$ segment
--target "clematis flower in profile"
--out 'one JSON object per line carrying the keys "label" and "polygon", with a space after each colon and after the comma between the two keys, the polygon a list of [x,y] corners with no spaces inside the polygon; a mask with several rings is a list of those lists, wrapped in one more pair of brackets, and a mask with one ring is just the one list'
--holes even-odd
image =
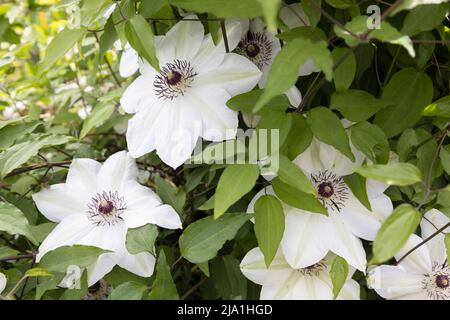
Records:
{"label": "clematis flower in profile", "polygon": [[95,246],[111,252],[100,255],[96,263],[87,268],[89,285],[93,284],[109,272],[116,264],[121,267],[140,276],[147,277],[151,276],[154,268],[155,257],[146,251],[138,254],[129,254],[125,244],[126,236],[128,228],[136,228],[151,223],[164,228],[175,229],[182,227],[179,216],[171,206],[162,204],[160,198],[150,189],[137,183],[138,169],[132,157],[127,153],[123,151],[110,156],[103,164],[91,159],[75,159],[70,166],[66,182],[54,185],[33,195],[33,199],[41,213],[50,220],[59,223],[41,244],[37,257],[37,262],[48,252],[62,246],[78,245]]}
{"label": "clematis flower in profile", "polygon": [[[237,113],[226,106],[226,102],[233,96],[249,91],[258,83],[261,73],[255,64],[244,57],[234,53],[226,53],[223,42],[215,45],[210,34],[205,37],[203,24],[196,21],[179,21],[165,36],[155,37],[156,54],[160,65],[160,71],[157,71],[146,62],[141,62],[140,71],[141,75],[127,88],[121,100],[121,104],[125,112],[135,114],[129,122],[127,137],[128,147],[133,157],[138,157],[155,150],[162,161],[174,168],[180,166],[190,157],[199,137],[209,141],[221,141],[235,137],[238,124]],[[234,49],[239,41],[229,38],[230,51]]]}
{"label": "clematis flower in profile", "polygon": [[[358,150],[352,149],[356,159],[355,163],[331,146],[314,139],[308,149],[298,156],[294,161],[310,179],[317,190],[318,199],[328,211],[328,216],[318,213],[309,212],[283,203],[285,218],[285,231],[281,243],[281,249],[288,263],[294,268],[304,268],[319,262],[330,251],[344,258],[351,265],[361,271],[365,272],[366,266],[366,255],[360,238],[372,241],[385,218],[393,212],[392,200],[383,193],[388,186],[384,184],[368,180],[366,184],[368,198],[372,211],[368,210],[355,196],[345,182],[343,177],[353,173],[353,167],[363,162],[363,156]],[[250,203],[247,212],[253,212],[254,204],[258,198],[265,194],[275,194],[272,187],[267,187],[259,192]]]}
{"label": "clematis flower in profile", "polygon": [[[129,77],[133,75],[138,71],[139,67],[139,58],[138,54],[131,46],[127,41],[124,47],[120,60],[119,67],[119,73],[123,78]],[[119,39],[114,44],[116,50],[122,50],[122,45]]]}
{"label": "clematis flower in profile", "polygon": [[7,280],[4,274],[0,272],[0,295],[1,295],[6,286],[7,282]]}
{"label": "clematis flower in profile", "polygon": [[[407,256],[397,265],[382,265],[370,270],[368,278],[368,284],[381,296],[387,299],[404,300],[450,300],[450,268],[448,264],[445,243],[445,234],[450,232],[450,227],[449,227],[415,250]],[[437,209],[431,209],[424,216],[421,222],[421,234],[422,238],[416,235],[412,235],[406,244],[394,257],[398,260],[413,248],[450,222],[450,219]]]}
{"label": "clematis flower in profile", "polygon": [[[249,251],[243,259],[240,265],[241,270],[245,277],[252,281],[262,286],[260,297],[261,300],[329,300],[333,299],[333,287],[329,273],[334,256],[330,254],[320,261],[310,266],[303,268],[293,268],[288,264],[280,249],[277,253],[268,269],[264,261],[264,256],[258,247]],[[356,269],[350,267],[348,277],[342,289],[336,298],[339,300],[360,300],[360,295],[359,284],[351,278]]]}
{"label": "clematis flower in profile", "polygon": [[[262,72],[262,76],[258,84],[259,88],[264,88],[266,83],[269,71],[276,56],[281,50],[281,42],[273,33],[269,32],[261,19],[257,18],[256,19],[246,20],[242,20],[243,32],[239,43],[234,51],[252,61]],[[293,86],[285,93],[288,98],[290,103],[293,107],[297,107],[301,104],[302,97],[301,93],[296,86]]]}
{"label": "clematis flower in profile", "polygon": [[[300,3],[293,3],[295,4],[285,5],[280,9],[280,19],[285,23],[288,28],[293,29],[299,27],[307,27],[311,25],[308,17],[304,11]],[[300,66],[298,72],[299,76],[306,76],[312,73],[319,72],[320,70],[315,64],[312,59],[308,59],[304,64]]]}

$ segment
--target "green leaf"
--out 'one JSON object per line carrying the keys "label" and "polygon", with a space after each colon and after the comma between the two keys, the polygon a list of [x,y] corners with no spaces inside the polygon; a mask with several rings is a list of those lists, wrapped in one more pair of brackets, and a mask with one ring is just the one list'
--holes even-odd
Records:
{"label": "green leaf", "polygon": [[105,26],[105,30],[100,37],[99,42],[99,57],[102,58],[108,50],[112,48],[114,44],[118,37],[118,35],[114,25],[114,22],[111,16],[108,20]]}
{"label": "green leaf", "polygon": [[272,185],[275,193],[283,202],[292,207],[298,208],[310,212],[323,214],[328,216],[328,212],[318,200],[317,198],[309,194],[300,191],[284,183],[277,177],[272,181]]}
{"label": "green leaf", "polygon": [[384,164],[388,163],[390,148],[389,143],[385,134],[381,128],[368,122],[361,122],[351,127],[351,140],[354,146],[361,151],[372,161],[375,163]]}
{"label": "green leaf", "polygon": [[449,0],[404,0],[391,12],[391,16],[392,16],[403,10],[409,10],[413,9],[418,6],[420,6],[426,4],[437,4],[446,2]]}
{"label": "green leaf", "polygon": [[320,20],[321,14],[321,13],[320,9],[322,4],[322,0],[301,0],[301,4],[304,11],[308,17],[310,21],[311,27],[315,28]]}
{"label": "green leaf", "polygon": [[310,129],[306,120],[302,115],[296,113],[292,115],[292,122],[291,127],[282,147],[281,152],[287,155],[289,159],[293,160],[295,158],[309,147],[313,139],[313,134]]}
{"label": "green leaf", "polygon": [[258,165],[250,164],[236,164],[234,165],[230,165],[226,167],[219,180],[215,195],[214,217],[217,218],[224,214],[228,208],[251,190],[255,184],[259,176],[259,169]]}
{"label": "green leaf", "polygon": [[277,251],[285,229],[285,220],[283,208],[280,202],[276,197],[270,195],[266,195],[259,198],[256,202],[254,207],[254,211],[255,224],[254,228],[256,237],[260,248],[264,255],[266,266],[269,267]]}
{"label": "green leaf", "polygon": [[113,290],[108,298],[108,300],[142,300],[142,298],[147,288],[146,286],[140,283],[134,282],[126,282],[121,284]]}
{"label": "green leaf", "polygon": [[248,0],[244,1],[240,0],[207,0],[209,1],[201,0],[169,0],[170,4],[171,4],[189,11],[194,11],[200,13],[210,13],[217,17],[226,18],[252,18],[259,17],[264,15],[261,5],[261,0]]}
{"label": "green leaf", "polygon": [[[415,57],[415,53],[412,41],[409,37],[400,32],[386,21],[382,21],[378,29],[374,29],[369,33],[367,33],[368,29],[367,22],[369,18],[365,16],[358,16],[354,18],[349,22],[345,24],[345,29],[336,24],[334,30],[338,36],[344,39],[349,46],[357,46],[362,42],[366,42],[372,39],[376,39],[381,41],[403,46],[408,52],[411,57]],[[361,38],[362,35],[367,35],[366,39]]]}
{"label": "green leaf", "polygon": [[149,252],[154,253],[154,244],[156,239],[158,235],[158,229],[156,225],[151,224],[147,224],[138,228],[128,229],[126,237],[126,246],[128,250],[131,254],[137,254],[141,252]]}
{"label": "green leaf", "polygon": [[346,9],[351,7],[356,4],[354,0],[325,0],[326,3],[335,8],[340,9]]}
{"label": "green leaf", "polygon": [[67,26],[64,30],[58,33],[47,47],[45,56],[39,67],[39,71],[41,74],[50,68],[55,62],[63,57],[75,44],[78,41],[83,37],[86,32],[86,28],[72,29],[68,29]]}
{"label": "green leaf", "polygon": [[376,236],[373,246],[373,255],[370,264],[380,264],[390,259],[404,246],[411,234],[415,231],[421,220],[421,213],[409,204],[402,204],[394,210],[394,211],[383,223]]}
{"label": "green leaf", "polygon": [[180,215],[183,211],[183,209],[186,202],[186,194],[183,190],[179,189],[172,185],[164,179],[159,176],[156,176],[155,179],[156,186],[156,190],[157,194],[162,198],[163,203],[171,205]]}
{"label": "green leaf", "polygon": [[77,289],[73,288],[69,289],[66,289],[62,295],[60,296],[59,300],[81,300],[85,298],[88,292],[88,274],[86,270],[85,270],[82,275],[80,280],[79,281],[79,288]]}
{"label": "green leaf", "polygon": [[26,162],[32,157],[38,154],[39,150],[46,147],[54,146],[64,144],[70,141],[73,138],[66,136],[47,134],[38,134],[34,135],[31,135],[27,141],[14,145],[8,149],[0,153],[0,178],[4,178],[6,175]]}
{"label": "green leaf", "polygon": [[421,114],[422,116],[435,117],[450,118],[450,96],[446,96],[436,101],[425,107]]}
{"label": "green leaf", "polygon": [[41,268],[31,268],[33,269],[28,269],[25,274],[26,276],[31,277],[54,277],[54,275],[50,272],[45,269]]}
{"label": "green leaf", "polygon": [[413,9],[408,13],[403,22],[403,26],[401,30],[402,33],[411,36],[418,34],[425,31],[431,31],[436,27],[441,24],[449,10],[449,3],[433,5],[425,5],[417,7]]}
{"label": "green leaf", "polygon": [[313,195],[317,194],[315,187],[311,183],[308,177],[304,174],[302,170],[284,155],[279,155],[279,166],[277,174],[281,181],[305,193],[308,193]]}
{"label": "green leaf", "polygon": [[175,285],[172,278],[169,265],[167,263],[164,251],[160,249],[160,251],[156,268],[156,278],[152,286],[152,290],[149,296],[149,300],[178,300],[179,296]]}
{"label": "green leaf", "polygon": [[336,256],[333,260],[330,271],[330,277],[332,282],[333,288],[333,296],[335,300],[337,296],[338,296],[347,279],[348,273],[349,273],[349,269],[348,264],[346,260],[339,256]]}
{"label": "green leaf", "polygon": [[392,185],[405,186],[414,184],[422,181],[422,175],[419,169],[415,166],[409,163],[391,163],[384,165],[367,165],[361,166],[356,168],[355,171],[361,175],[367,178],[383,182],[387,184]]}
{"label": "green leaf", "polygon": [[349,120],[357,122],[363,121],[368,119],[380,110],[386,106],[386,102],[382,100],[377,99],[367,92],[361,90],[351,89],[346,91],[340,92],[336,92],[332,94],[330,105],[331,109],[338,110],[343,116]]}
{"label": "green leaf", "polygon": [[277,17],[280,5],[281,5],[281,0],[258,0],[263,11],[264,16],[267,26],[268,30],[271,32],[276,33],[277,29]]}
{"label": "green leaf", "polygon": [[42,124],[41,122],[27,121],[22,121],[18,123],[14,122],[9,125],[7,125],[0,129],[0,149],[4,149],[9,147],[13,145],[15,141],[19,141],[21,139],[27,134],[32,133],[36,128]]}
{"label": "green leaf", "polygon": [[412,126],[420,119],[423,108],[431,102],[433,95],[433,85],[431,79],[423,72],[412,69],[404,69],[393,75],[383,92],[382,99],[392,104],[392,106],[387,107],[379,111],[375,118],[375,124],[382,128],[385,132],[388,138],[393,137]]}
{"label": "green leaf", "polygon": [[101,17],[102,11],[105,7],[112,3],[112,1],[110,0],[84,0],[81,9],[80,13],[81,17],[81,21],[84,26],[88,26],[92,24],[99,17]]}
{"label": "green leaf", "polygon": [[[333,61],[325,41],[314,42],[308,39],[295,39],[286,44],[276,56],[270,69],[264,93],[258,101],[253,110],[256,112],[262,108],[275,96],[282,94],[294,85],[298,77],[298,68],[310,58],[314,61],[315,65],[323,71],[327,80],[331,81],[333,73],[332,69],[333,65]],[[308,50],[303,49],[308,47]]]}
{"label": "green leaf", "polygon": [[148,62],[155,70],[159,70],[159,63],[157,59],[156,54],[154,43],[154,37],[153,32],[151,28],[143,16],[137,15],[125,23],[125,33],[126,37],[132,48],[136,50],[141,57],[145,58]]}
{"label": "green leaf", "polygon": [[209,260],[215,257],[226,241],[233,239],[238,231],[243,225],[247,221],[252,217],[252,215],[241,213],[228,213],[217,219],[211,216],[199,220],[189,225],[184,231],[179,240],[180,251],[183,257],[193,263],[201,263]]}
{"label": "green leaf", "polygon": [[368,198],[367,194],[366,183],[366,179],[360,175],[359,175],[355,173],[354,174],[348,175],[344,177],[343,178],[346,184],[359,201],[370,211],[372,211],[371,205]]}
{"label": "green leaf", "polygon": [[37,245],[38,243],[32,232],[31,228],[28,221],[23,213],[18,208],[13,205],[9,203],[4,202],[0,202],[0,230],[12,235],[16,235],[16,234],[24,236],[30,240],[33,244]]}
{"label": "green leaf", "polygon": [[448,175],[449,173],[450,175],[450,145],[447,145],[442,148],[441,148],[439,156],[440,156],[441,163]]}
{"label": "green leaf", "polygon": [[307,121],[315,137],[319,140],[334,147],[335,148],[347,157],[355,162],[355,158],[351,150],[348,136],[342,124],[339,119],[330,109],[323,107],[317,107],[309,111],[307,115]]}
{"label": "green leaf", "polygon": [[105,123],[111,116],[115,110],[115,106],[112,104],[101,104],[94,108],[83,123],[79,138],[82,139],[94,128],[98,127]]}
{"label": "green leaf", "polygon": [[450,264],[450,233],[447,233],[445,236],[445,243],[447,255],[447,263]]}
{"label": "green leaf", "polygon": [[247,281],[246,279],[240,270],[240,262],[234,256],[228,255],[227,256],[219,257],[212,262],[212,281],[214,284],[220,295],[223,299],[232,300],[247,299]]}
{"label": "green leaf", "polygon": [[335,48],[332,52],[332,57],[335,65],[342,59],[346,59],[334,70],[333,78],[335,86],[337,92],[345,91],[350,87],[356,74],[356,60],[355,56],[351,50],[347,48]]}
{"label": "green leaf", "polygon": [[96,247],[90,246],[74,245],[72,246],[63,246],[50,251],[43,256],[39,263],[39,267],[40,267],[53,272],[66,272],[69,266],[77,266],[81,269],[89,266],[96,262],[98,258],[101,254],[109,252],[108,250],[104,250]]}
{"label": "green leaf", "polygon": [[[227,106],[231,109],[236,111],[240,111],[252,114],[254,106],[263,93],[263,89],[257,89],[236,96],[227,101]],[[269,102],[267,103],[266,107],[256,114],[260,114],[266,110],[274,110],[285,111],[290,105],[289,101],[286,95],[282,94],[275,97]]]}

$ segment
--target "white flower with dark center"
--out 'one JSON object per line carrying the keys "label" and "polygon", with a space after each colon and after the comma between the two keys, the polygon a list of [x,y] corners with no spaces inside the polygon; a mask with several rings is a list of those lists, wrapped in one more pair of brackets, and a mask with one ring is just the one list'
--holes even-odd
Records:
{"label": "white flower with dark center", "polygon": [[[261,19],[258,18],[250,20],[245,20],[241,21],[243,28],[243,32],[239,43],[234,51],[239,54],[246,57],[254,63],[256,64],[263,74],[258,84],[260,88],[264,88],[265,86],[270,68],[276,56],[281,51],[281,44],[279,39],[272,33],[268,31]],[[296,107],[300,105],[302,97],[300,92],[296,86],[292,86],[285,94],[286,94],[292,106]]]}
{"label": "white flower with dark center", "polygon": [[[196,21],[179,21],[166,35],[155,38],[156,53],[160,64],[160,71],[157,71],[146,62],[141,63],[140,71],[141,75],[127,88],[121,100],[121,105],[127,113],[136,113],[130,121],[127,133],[128,146],[132,156],[139,157],[156,149],[158,156],[167,164],[174,168],[181,165],[190,157],[199,137],[212,141],[219,141],[235,138],[238,125],[237,113],[226,106],[226,102],[233,96],[249,91],[258,83],[261,73],[255,64],[244,57],[234,53],[226,53],[223,41],[215,46],[210,33],[205,37],[203,25]],[[241,32],[231,32],[228,40],[230,51],[235,48],[240,39],[233,39],[233,34],[237,35]]]}
{"label": "white flower with dark center", "polygon": [[[285,23],[288,28],[293,29],[299,27],[304,27],[310,26],[310,21],[308,17],[304,11],[300,3],[293,3],[295,4],[285,5],[280,9],[280,16],[281,20]],[[308,59],[304,64],[300,66],[299,71],[299,76],[306,76],[321,70],[317,67],[312,59]]]}
{"label": "white flower with dark center", "polygon": [[1,295],[6,286],[7,282],[7,280],[4,274],[0,272],[0,295]]}
{"label": "white flower with dark center", "polygon": [[[397,266],[387,265],[382,265],[370,270],[368,280],[369,285],[381,296],[387,299],[414,300],[450,300],[450,268],[447,261],[445,242],[445,234],[450,233],[450,227],[449,227],[405,257]],[[420,224],[421,228],[422,238],[416,235],[412,235],[409,239],[407,243],[394,257],[398,260],[413,248],[450,222],[450,219],[441,212],[433,208],[425,214]]]}
{"label": "white flower with dark center", "polygon": [[[331,146],[314,139],[309,148],[297,157],[294,161],[310,179],[317,191],[317,198],[328,211],[328,216],[318,213],[310,212],[283,204],[286,219],[285,230],[281,243],[281,249],[288,263],[294,268],[304,268],[319,262],[330,251],[346,259],[349,264],[361,271],[365,272],[366,266],[366,255],[360,238],[371,241],[373,240],[384,219],[394,210],[391,200],[383,192],[388,186],[368,179],[366,184],[368,199],[372,210],[370,211],[359,201],[346,184],[343,177],[353,173],[353,167],[362,163],[363,157],[361,153],[353,148],[353,152],[356,158],[356,164]],[[265,194],[274,194],[273,188],[269,187],[260,191],[249,204],[248,212],[253,212],[254,204],[259,197]]]}
{"label": "white flower with dark center", "polygon": [[[128,42],[124,46],[120,60],[119,67],[119,73],[123,78],[129,77],[136,73],[139,68],[139,58],[138,54],[131,46]],[[120,40],[117,40],[114,45],[117,50],[122,50],[122,46]]]}
{"label": "white flower with dark center", "polygon": [[96,263],[88,268],[88,282],[90,286],[109,272],[117,265],[143,277],[152,276],[155,258],[152,254],[145,252],[133,255],[129,253],[125,244],[126,236],[128,228],[136,228],[150,223],[169,229],[181,228],[181,222],[178,215],[171,206],[162,204],[161,200],[152,190],[137,183],[138,169],[134,161],[126,152],[122,151],[111,156],[102,164],[91,159],[75,159],[70,166],[66,183],[56,184],[33,195],[34,200],[40,212],[50,220],[59,223],[41,244],[37,258],[37,262],[48,252],[62,246],[78,245],[95,246],[112,252],[100,255]]}
{"label": "white flower with dark center", "polygon": [[[333,299],[333,288],[329,272],[334,256],[331,254],[320,261],[310,266],[303,268],[293,268],[287,263],[280,249],[277,253],[269,268],[266,267],[263,255],[259,248],[254,248],[246,254],[240,265],[242,273],[250,280],[262,286],[260,295],[260,299],[265,300],[329,300]],[[354,268],[350,268],[347,280],[336,299],[341,300],[359,300],[360,289],[357,282],[351,279],[354,272]]]}

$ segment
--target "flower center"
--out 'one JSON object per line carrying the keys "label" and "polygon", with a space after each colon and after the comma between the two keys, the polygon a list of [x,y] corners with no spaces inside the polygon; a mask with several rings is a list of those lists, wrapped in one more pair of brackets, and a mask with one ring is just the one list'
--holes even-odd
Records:
{"label": "flower center", "polygon": [[312,182],[315,186],[317,191],[319,200],[321,200],[324,206],[328,209],[334,211],[339,211],[345,206],[345,202],[348,198],[349,193],[348,188],[344,181],[342,177],[338,176],[330,171],[326,170],[320,172],[316,174],[311,174],[310,178]]}
{"label": "flower center", "polygon": [[248,31],[245,37],[241,39],[241,40],[235,50],[236,53],[246,57],[254,63],[255,63],[261,71],[264,66],[268,66],[273,56],[273,45],[272,41],[268,38],[267,34],[263,32],[254,32]]}
{"label": "flower center", "polygon": [[298,269],[296,270],[300,273],[305,276],[317,276],[323,271],[327,268],[325,264],[323,262],[319,262],[315,264],[304,268]]}
{"label": "flower center", "polygon": [[247,45],[246,49],[246,53],[249,57],[253,58],[259,54],[260,50],[260,49],[257,44],[251,43]]}
{"label": "flower center", "polygon": [[155,93],[158,98],[166,100],[172,100],[176,98],[181,95],[184,95],[186,91],[190,86],[194,79],[197,74],[191,65],[188,61],[177,59],[171,63],[167,63],[164,67],[162,67],[160,72],[155,78],[153,84],[153,88]]}
{"label": "flower center", "polygon": [[436,284],[439,288],[444,288],[442,289],[449,287],[450,283],[449,278],[449,276],[440,274],[441,275],[437,275],[435,280]]}
{"label": "flower center", "polygon": [[123,197],[120,197],[118,193],[109,191],[104,191],[101,193],[97,193],[91,200],[88,205],[89,220],[93,222],[93,224],[100,226],[108,225],[112,225],[117,223],[122,220],[121,216],[122,212],[126,209],[126,206]]}
{"label": "flower center", "polygon": [[450,269],[446,263],[442,264],[435,262],[433,264],[432,271],[429,273],[424,275],[422,282],[422,289],[426,290],[428,297],[435,300],[450,300]]}

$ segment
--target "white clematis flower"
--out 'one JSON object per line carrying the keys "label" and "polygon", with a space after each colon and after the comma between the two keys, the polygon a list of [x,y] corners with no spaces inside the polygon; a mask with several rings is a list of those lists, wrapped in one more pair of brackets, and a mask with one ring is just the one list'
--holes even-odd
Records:
{"label": "white clematis flower", "polygon": [[[281,42],[273,33],[269,32],[261,19],[257,18],[256,19],[246,20],[242,20],[243,32],[240,41],[235,50],[236,53],[246,57],[258,66],[258,67],[263,73],[258,85],[260,88],[264,88],[266,83],[270,68],[276,56],[281,50]],[[302,98],[301,93],[296,86],[293,86],[285,93],[293,107],[296,107],[300,105]]]}
{"label": "white clematis flower", "polygon": [[91,159],[74,159],[68,173],[66,183],[56,184],[33,195],[33,199],[41,213],[50,220],[59,223],[41,244],[37,258],[37,262],[48,252],[62,246],[78,245],[95,246],[113,252],[100,255],[96,263],[88,268],[88,282],[90,286],[109,272],[116,264],[140,276],[147,277],[152,275],[156,258],[148,252],[143,252],[135,255],[128,253],[125,243],[128,228],[136,228],[151,223],[169,229],[176,229],[182,227],[179,216],[171,206],[162,204],[161,200],[152,190],[141,185],[137,182],[138,170],[134,160],[126,152],[122,151],[111,156],[102,164]]}
{"label": "white clematis flower", "polygon": [[[308,17],[304,11],[300,3],[293,3],[295,4],[285,5],[280,9],[280,17],[283,22],[291,29],[295,28],[300,27],[310,26],[310,21]],[[312,73],[319,72],[321,70],[315,64],[312,59],[310,59],[302,65],[300,67],[298,72],[299,76],[306,76]]]}
{"label": "white clematis flower", "polygon": [[6,286],[7,282],[7,280],[4,274],[0,272],[0,295],[1,295]]}
{"label": "white clematis flower", "polygon": [[[298,156],[294,161],[310,179],[317,189],[318,199],[328,210],[328,216],[310,212],[283,204],[286,219],[285,230],[281,243],[281,248],[286,259],[293,268],[304,268],[319,262],[330,251],[346,259],[349,264],[361,271],[365,272],[366,266],[366,255],[360,238],[371,241],[375,236],[383,221],[393,210],[391,199],[382,193],[388,186],[377,182],[367,180],[367,194],[372,211],[368,210],[356,197],[344,181],[343,177],[352,173],[354,166],[362,163],[363,157],[361,153],[353,149],[356,159],[356,164],[331,146],[314,139],[308,149]],[[265,194],[275,195],[273,188],[269,187],[260,191],[249,204],[247,212],[253,212],[254,204],[259,197]]]}
{"label": "white clematis flower", "polygon": [[[146,62],[141,63],[140,71],[141,75],[127,88],[121,100],[121,104],[125,112],[137,114],[129,121],[127,136],[128,147],[132,156],[139,157],[156,149],[158,156],[167,164],[175,169],[190,157],[199,137],[209,141],[221,141],[235,137],[238,125],[237,113],[226,106],[226,102],[233,96],[249,91],[257,84],[261,76],[259,69],[249,60],[234,53],[226,53],[222,42],[216,46],[210,35],[205,36],[203,26],[200,22],[180,21],[166,35],[155,38],[156,53],[159,61],[161,72],[157,71]],[[229,39],[230,50],[234,49],[239,40]]]}
{"label": "white clematis flower", "polygon": [[[319,262],[306,268],[293,268],[287,263],[280,249],[277,253],[269,268],[265,267],[264,256],[259,248],[254,248],[246,254],[240,265],[242,273],[250,280],[262,286],[260,297],[261,300],[329,300],[333,299],[333,288],[329,272],[334,256],[331,254]],[[338,300],[359,300],[360,291],[358,283],[351,278],[355,270],[350,268],[348,277],[342,289],[337,297]]]}
{"label": "white clematis flower", "polygon": [[[450,227],[418,248],[407,256],[397,266],[387,265],[383,265],[376,267],[369,272],[368,282],[373,289],[381,296],[387,299],[412,300],[450,300],[450,268],[448,264],[445,245],[445,234],[450,232]],[[450,219],[438,210],[432,209],[425,214],[421,222],[421,228],[422,238],[416,235],[412,235],[405,246],[394,256],[398,260],[414,247],[430,236],[450,222]]]}
{"label": "white clematis flower", "polygon": [[[124,48],[120,59],[119,68],[119,73],[123,78],[129,77],[136,73],[139,68],[139,58],[138,54],[131,46],[127,41]],[[116,50],[122,50],[122,46],[120,40],[117,40],[114,44]]]}

